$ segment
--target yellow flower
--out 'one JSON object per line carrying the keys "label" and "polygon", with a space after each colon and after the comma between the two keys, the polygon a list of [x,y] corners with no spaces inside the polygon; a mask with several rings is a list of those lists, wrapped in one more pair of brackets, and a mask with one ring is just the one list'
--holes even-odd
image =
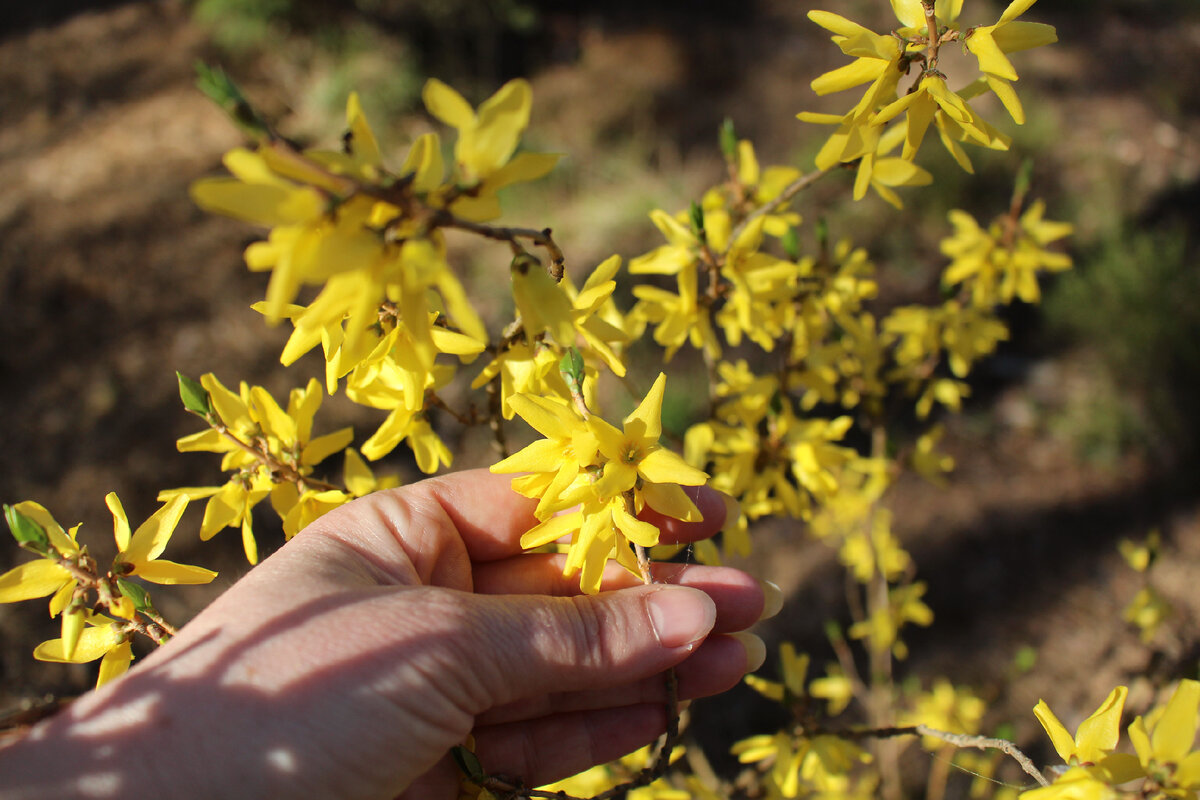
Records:
{"label": "yellow flower", "polygon": [[126,672],[133,658],[130,635],[113,620],[102,615],[88,613],[85,620],[87,627],[81,631],[71,653],[63,639],[55,639],[44,642],[34,649],[34,658],[41,661],[63,663],[87,663],[101,658],[100,668],[96,686],[100,686]]}
{"label": "yellow flower", "polygon": [[686,341],[717,359],[721,353],[721,348],[711,325],[710,310],[699,295],[697,269],[696,264],[687,264],[677,274],[678,295],[648,284],[633,287],[633,294],[639,301],[631,313],[635,316],[657,325],[652,338],[666,349],[664,360],[669,361]]}
{"label": "yellow flower", "polygon": [[204,584],[214,579],[218,573],[199,567],[179,564],[159,558],[169,541],[188,502],[186,496],[174,496],[131,534],[129,521],[116,493],[110,493],[104,498],[114,520],[114,537],[119,551],[113,562],[113,573],[118,576],[137,576],[153,583],[164,584]]}
{"label": "yellow flower", "polygon": [[1186,789],[1200,788],[1200,751],[1193,751],[1198,722],[1198,710],[1200,706],[1200,682],[1185,678],[1179,684],[1166,705],[1151,712],[1147,721],[1138,715],[1127,730],[1142,768],[1160,781]]}
{"label": "yellow flower", "polygon": [[1117,686],[1108,696],[1098,709],[1079,725],[1073,738],[1043,700],[1039,700],[1034,709],[1034,714],[1049,736],[1058,755],[1069,765],[1097,766],[1117,784],[1141,775],[1141,770],[1136,757],[1129,754],[1114,754],[1120,735],[1120,720],[1127,693],[1127,687]]}
{"label": "yellow flower", "polygon": [[899,637],[899,633],[904,624],[911,623],[925,627],[933,622],[933,612],[920,599],[926,591],[926,585],[922,582],[916,582],[908,585],[891,588],[888,592],[888,606],[875,612],[867,619],[853,624],[847,632],[851,638],[868,640],[871,650],[884,651],[891,649],[896,658],[902,659],[907,657],[907,647]]}
{"label": "yellow flower", "polygon": [[80,525],[75,525],[67,533],[45,508],[36,502],[26,501],[12,505],[12,510],[31,519],[44,531],[56,556],[43,558],[18,565],[0,576],[0,603],[17,602],[24,600],[50,596],[50,617],[56,616],[67,607],[77,582],[69,570],[59,563],[59,559],[67,560],[79,555],[80,549],[76,539]]}
{"label": "yellow flower", "polygon": [[669,242],[646,254],[633,258],[629,264],[629,274],[658,274],[669,275],[676,274],[697,262],[697,253],[702,243],[688,225],[659,208],[650,213],[651,220]]}
{"label": "yellow flower", "polygon": [[521,394],[511,397],[510,405],[526,422],[545,438],[537,440],[489,468],[494,473],[528,472],[553,474],[548,483],[538,488],[539,503],[535,512],[539,519],[545,520],[569,505],[558,502],[581,473],[595,461],[598,450],[598,442],[595,434],[573,407],[554,399]]}
{"label": "yellow flower", "polygon": [[[685,501],[689,519],[699,519],[699,513],[677,485],[703,485],[709,477],[706,473],[689,465],[677,454],[659,444],[662,428],[660,419],[666,376],[662,372],[637,408],[625,418],[622,431],[592,415],[587,423],[596,438],[600,452],[607,458],[601,478],[595,484],[596,492],[602,496],[617,496],[638,486],[652,508],[671,515]],[[672,502],[669,508],[659,508],[660,491],[647,487],[654,484],[663,484],[662,501]],[[666,489],[670,485],[674,485],[674,492]]]}
{"label": "yellow flower", "polygon": [[1097,774],[1096,770],[1083,767],[1076,767],[1069,770],[1055,780],[1053,784],[1024,792],[1019,795],[1019,800],[1114,800],[1121,795],[1103,778],[1103,773]]}
{"label": "yellow flower", "polygon": [[529,119],[532,102],[532,93],[528,81],[521,79],[510,80],[476,110],[456,91],[439,80],[431,79],[425,85],[422,96],[427,109],[436,118],[457,130],[458,136],[455,146],[455,160],[461,184],[472,187],[489,178],[504,177],[507,184],[517,180],[530,180],[548,171],[557,160],[557,156],[525,154],[510,165],[511,175],[498,175],[511,159]]}
{"label": "yellow flower", "polygon": [[[921,724],[937,730],[953,733],[974,734],[978,732],[980,722],[986,709],[985,702],[968,690],[956,687],[944,678],[938,678],[930,691],[921,693],[916,699],[912,710],[902,715],[898,724],[915,726]],[[927,736],[922,738],[922,746],[929,750],[936,751],[946,746],[943,740]]]}
{"label": "yellow flower", "polygon": [[974,27],[967,32],[965,41],[967,49],[977,57],[980,70],[989,76],[1009,81],[1017,81],[1018,75],[1005,54],[1054,43],[1057,39],[1055,28],[1045,24],[1014,21],[1037,0],[1012,0],[996,24]]}
{"label": "yellow flower", "polygon": [[607,497],[596,495],[593,486],[585,486],[585,490],[590,496],[575,511],[551,517],[528,531],[521,537],[521,546],[526,549],[537,548],[569,535],[571,539],[563,572],[565,577],[581,572],[580,587],[585,593],[593,594],[599,591],[605,565],[612,557],[632,573],[639,574],[638,564],[630,549],[630,543],[648,548],[658,544],[659,531],[656,526],[638,519],[630,513],[623,496]]}
{"label": "yellow flower", "polygon": [[953,457],[936,451],[937,444],[944,434],[944,427],[940,424],[932,427],[918,438],[911,458],[913,467],[920,475],[935,485],[941,487],[946,485],[944,474],[953,471],[955,464]]}
{"label": "yellow flower", "polygon": [[779,703],[791,703],[803,698],[805,694],[805,681],[810,659],[808,654],[797,654],[794,645],[790,642],[785,642],[780,645],[779,656],[781,668],[782,682],[771,681],[752,674],[745,676],[744,681],[750,686],[765,697]]}
{"label": "yellow flower", "polygon": [[835,716],[841,713],[849,704],[853,697],[853,683],[845,674],[840,666],[836,664],[828,664],[826,668],[826,676],[815,679],[809,684],[809,692],[813,697],[826,700],[827,706],[826,712],[828,716]]}
{"label": "yellow flower", "polygon": [[850,114],[858,119],[894,98],[901,74],[900,63],[905,48],[895,36],[877,34],[858,24],[831,12],[813,10],[808,13],[809,19],[835,34],[832,39],[846,55],[855,56],[855,62],[824,74],[812,81],[812,90],[819,95],[842,91],[869,82],[874,82]]}

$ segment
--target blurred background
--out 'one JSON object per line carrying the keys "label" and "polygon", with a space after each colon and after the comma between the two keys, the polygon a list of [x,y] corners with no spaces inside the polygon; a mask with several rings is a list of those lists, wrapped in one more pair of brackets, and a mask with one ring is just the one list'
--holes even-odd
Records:
{"label": "blurred background", "polygon": [[[246,225],[204,215],[187,200],[188,183],[218,170],[221,153],[242,142],[225,117],[193,88],[194,61],[222,64],[289,137],[317,145],[338,141],[347,92],[357,88],[392,165],[432,123],[419,106],[424,79],[441,77],[477,104],[511,76],[529,77],[535,100],[527,147],[568,154],[549,180],[512,190],[506,203],[510,224],[553,227],[577,278],[613,252],[630,257],[660,243],[646,213],[683,208],[723,174],[715,133],[726,115],[757,145],[760,162],[808,166],[828,131],[795,121],[798,110],[841,111],[846,99],[814,96],[808,81],[845,61],[799,3],[771,0],[741,2],[489,0],[161,0],[48,0],[7,10],[0,28],[0,500],[39,500],[105,559],[112,553],[104,493],[117,490],[135,522],[151,514],[160,488],[219,483],[218,457],[176,453],[173,440],[198,428],[178,401],[173,370],[266,384],[279,398],[318,367],[311,359],[282,371],[276,361],[287,330],[266,328],[250,307],[266,286],[242,264],[241,251],[258,233]],[[976,372],[966,413],[949,421],[946,447],[960,464],[946,490],[907,480],[891,493],[896,530],[915,558],[937,621],[908,637],[912,655],[902,668],[917,682],[939,673],[974,688],[992,704],[991,722],[1014,721],[1019,739],[1048,761],[1029,710],[1044,695],[1065,721],[1082,719],[1116,683],[1133,683],[1132,708],[1159,678],[1197,673],[1200,600],[1193,587],[1200,560],[1200,270],[1200,7],[1192,0],[1040,0],[1024,18],[1057,25],[1061,43],[1014,57],[1029,120],[1019,129],[994,105],[984,115],[1015,138],[1011,153],[972,152],[978,175],[966,176],[933,144],[922,155],[936,186],[907,192],[902,215],[873,197],[848,205],[849,177],[835,176],[801,198],[797,210],[868,248],[880,271],[882,307],[936,297],[946,211],[963,207],[985,220],[1005,210],[1015,169],[1026,155],[1036,161],[1032,196],[1046,199],[1048,216],[1077,226],[1069,247],[1077,268],[1048,282],[1044,307],[1012,309],[1013,340]],[[828,653],[821,622],[848,617],[835,554],[805,540],[798,524],[764,529],[748,567],[784,587],[790,610],[764,630],[770,644],[789,637],[819,665]],[[93,667],[38,664],[30,650],[58,633],[39,601],[0,608],[0,711],[46,693],[78,693],[94,680]],[[166,557],[221,570],[212,587],[158,590],[154,598],[167,618],[181,623],[247,569],[235,532],[198,543],[199,508],[191,510]],[[1120,616],[1142,580],[1116,554],[1117,541],[1155,529],[1165,538],[1155,582],[1175,608],[1170,626],[1146,647]],[[722,728],[714,749],[761,728],[763,709],[748,692],[697,709],[697,726]],[[820,6],[882,31],[895,23],[884,0],[833,0]],[[352,423],[362,441],[380,417],[328,400],[321,431]],[[471,245],[457,253],[469,274],[490,274],[508,264],[505,249]],[[1004,3],[969,0],[964,24],[993,23]],[[481,465],[491,453],[468,436],[454,466]],[[282,542],[268,512],[256,522],[264,553]],[[378,469],[418,478],[404,447]],[[11,545],[0,549],[0,571],[28,557]],[[1016,665],[1028,647],[1040,653],[1032,671]]]}

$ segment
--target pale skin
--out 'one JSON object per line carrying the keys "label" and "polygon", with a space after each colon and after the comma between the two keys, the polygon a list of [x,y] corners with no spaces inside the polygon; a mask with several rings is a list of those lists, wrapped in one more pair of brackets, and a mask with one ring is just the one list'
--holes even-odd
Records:
{"label": "pale skin", "polygon": [[[731,635],[749,628],[772,603],[758,582],[736,569],[662,564],[655,577],[665,583],[647,587],[613,564],[599,596],[580,595],[577,578],[563,578],[561,556],[520,554],[519,536],[534,524],[532,502],[509,491],[509,477],[469,470],[360,499],[321,518],[247,575],[127,675],[84,697],[0,751],[0,796],[7,798],[117,797],[457,798],[459,775],[448,754],[470,734],[485,771],[543,785],[652,742],[667,727],[665,671],[676,666],[681,701],[725,691],[761,660],[761,643]],[[724,519],[724,504],[715,491],[688,490],[706,518],[691,524],[644,514],[663,528],[663,541],[692,541],[715,534]]]}

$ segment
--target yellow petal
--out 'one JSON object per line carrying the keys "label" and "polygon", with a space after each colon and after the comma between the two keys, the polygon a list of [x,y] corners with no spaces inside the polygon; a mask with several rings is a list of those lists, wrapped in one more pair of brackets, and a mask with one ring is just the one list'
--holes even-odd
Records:
{"label": "yellow petal", "polygon": [[1069,762],[1071,757],[1075,752],[1075,741],[1043,699],[1039,701],[1033,710],[1035,716],[1049,736],[1057,753],[1064,762]]}
{"label": "yellow petal", "polygon": [[1011,22],[993,31],[993,38],[1001,49],[1006,53],[1015,52],[1053,43],[1058,40],[1056,29],[1051,25],[1029,22]]}
{"label": "yellow petal", "polygon": [[444,178],[445,169],[439,138],[436,133],[426,133],[417,138],[413,143],[400,170],[401,175],[413,174],[413,189],[419,193],[424,193],[432,191],[440,186]]}
{"label": "yellow petal", "polygon": [[1174,772],[1174,780],[1179,786],[1189,789],[1194,789],[1200,785],[1200,751],[1194,751],[1185,756],[1179,763]]}
{"label": "yellow petal", "polygon": [[1157,722],[1151,735],[1152,749],[1156,760],[1160,763],[1178,763],[1190,752],[1196,735],[1198,708],[1200,708],[1200,683],[1194,680],[1184,679],[1179,684]]}
{"label": "yellow petal", "polygon": [[257,565],[259,557],[257,543],[253,533],[251,517],[248,513],[243,518],[241,526],[242,539],[244,551],[248,562],[252,565]]}
{"label": "yellow petal", "polygon": [[568,534],[579,529],[583,519],[582,513],[578,511],[553,517],[539,524],[522,535],[520,542],[522,549],[530,549],[551,543]]}
{"label": "yellow petal", "polygon": [[633,437],[653,443],[657,442],[662,433],[661,422],[661,412],[665,388],[665,373],[660,372],[654,383],[636,409],[625,418],[624,425],[627,432]]}
{"label": "yellow petal", "polygon": [[61,631],[61,643],[64,659],[70,661],[73,657],[77,648],[80,638],[85,626],[86,612],[82,609],[73,612],[65,613],[62,618]]}
{"label": "yellow petal", "polygon": [[1076,752],[1082,762],[1098,762],[1106,754],[1116,748],[1120,733],[1120,719],[1128,689],[1122,685],[1114,688],[1104,702],[1094,713],[1081,723],[1076,733]]}
{"label": "yellow petal", "polygon": [[556,165],[563,155],[554,153],[533,153],[526,152],[518,154],[486,178],[484,191],[495,191],[512,184],[536,180],[547,175]]}
{"label": "yellow petal", "polygon": [[538,432],[549,439],[566,439],[571,435],[573,418],[576,425],[582,426],[583,421],[563,403],[547,398],[518,393],[509,398],[509,404],[516,413]]}
{"label": "yellow petal", "polygon": [[188,503],[188,497],[180,495],[173,498],[165,504],[141,525],[130,540],[127,548],[122,548],[120,558],[127,563],[140,565],[157,558],[164,550]]}
{"label": "yellow petal", "polygon": [[1153,751],[1143,718],[1139,714],[1127,728],[1129,738],[1141,763],[1145,765],[1149,764],[1153,757]]}
{"label": "yellow petal", "polygon": [[637,470],[645,479],[655,483],[690,485],[704,485],[709,477],[706,473],[691,466],[679,455],[668,449],[662,448],[652,452],[641,460],[638,464]]}
{"label": "yellow petal", "polygon": [[1009,80],[1017,80],[1018,76],[1013,66],[994,39],[990,30],[981,28],[966,40],[967,48],[977,57],[981,71]]}
{"label": "yellow petal", "polygon": [[216,572],[197,566],[184,565],[161,559],[157,559],[137,566],[132,574],[152,583],[167,585],[185,584],[189,585],[210,583],[217,576]]}
{"label": "yellow petal", "polygon": [[1015,19],[1022,14],[1037,1],[1035,0],[1013,0],[1006,8],[996,26],[998,26],[1004,23],[1008,23]]}
{"label": "yellow petal", "polygon": [[296,441],[297,433],[295,420],[288,416],[266,389],[260,386],[254,386],[250,392],[251,403],[250,408],[251,417],[257,421],[267,434],[275,436],[285,443],[289,445]]}
{"label": "yellow petal", "polygon": [[476,116],[469,103],[456,91],[438,79],[434,78],[427,81],[422,92],[422,99],[429,113],[447,125],[461,130],[474,124]]}
{"label": "yellow petal", "polygon": [[529,472],[557,472],[562,456],[562,449],[560,444],[548,439],[540,439],[488,468],[494,473]]}
{"label": "yellow petal", "polygon": [[33,561],[18,565],[0,576],[0,603],[17,602],[47,596],[55,593],[65,584],[73,581],[68,571],[52,561],[43,559]]}
{"label": "yellow petal", "polygon": [[347,101],[347,119],[350,137],[349,144],[354,155],[363,162],[373,166],[377,166],[383,163],[378,143],[364,115],[357,92],[351,92]]}
{"label": "yellow petal", "polygon": [[101,657],[119,643],[121,637],[115,625],[111,624],[85,628],[81,633],[73,654],[67,658],[62,639],[56,639],[41,643],[34,651],[34,658],[43,661],[63,663],[86,663]]}
{"label": "yellow petal", "polygon": [[205,210],[262,225],[271,226],[295,224],[318,218],[325,211],[326,203],[319,193],[306,187],[289,189],[269,185],[247,184],[233,178],[209,178],[197,181],[190,186],[189,193],[194,202]]}
{"label": "yellow petal", "polygon": [[859,58],[849,64],[823,74],[812,81],[810,85],[815,94],[823,95],[846,90],[877,79],[889,66],[889,62],[873,58]]}
{"label": "yellow petal", "polygon": [[645,502],[649,507],[666,516],[689,522],[703,521],[703,515],[679,485],[644,482],[640,490]]}
{"label": "yellow petal", "polygon": [[51,598],[49,605],[49,610],[51,618],[56,616],[63,612],[73,597],[76,582],[73,580],[68,580],[55,592]]}
{"label": "yellow petal", "polygon": [[1014,89],[1007,81],[992,75],[986,75],[985,80],[987,85],[1000,100],[1016,124],[1024,124],[1025,118],[1023,107]]}
{"label": "yellow petal", "polygon": [[100,668],[96,685],[98,687],[125,673],[133,659],[131,642],[126,641],[120,643],[105,653],[101,661]]}
{"label": "yellow petal", "polygon": [[127,516],[119,499],[115,492],[109,492],[105,498],[106,504],[113,516],[114,536],[119,553],[128,550],[131,538],[130,527]]}
{"label": "yellow petal", "polygon": [[479,107],[476,127],[462,132],[456,146],[456,156],[473,177],[484,178],[499,170],[512,156],[522,132],[528,124],[532,101],[532,93],[529,83],[524,79],[515,79],[508,82]]}
{"label": "yellow petal", "polygon": [[522,317],[527,335],[534,336],[546,329],[560,346],[566,348],[574,345],[576,339],[572,315],[573,307],[563,288],[535,261],[520,259],[514,261],[511,271],[513,298]]}
{"label": "yellow petal", "polygon": [[334,453],[339,452],[348,447],[353,439],[353,428],[347,427],[311,440],[304,448],[301,455],[301,463],[308,465],[315,465]]}
{"label": "yellow petal", "polygon": [[644,547],[652,547],[658,544],[660,532],[655,525],[635,518],[622,507],[624,501],[618,500],[611,505],[613,521],[629,541]]}
{"label": "yellow petal", "polygon": [[218,492],[211,497],[206,505],[202,521],[200,535],[201,540],[206,541],[223,528],[237,524],[244,509],[246,494],[244,488],[238,483],[232,481],[219,488]]}
{"label": "yellow petal", "polygon": [[351,448],[345,449],[343,479],[348,490],[356,497],[362,496],[373,490],[376,484],[375,476],[358,452]]}

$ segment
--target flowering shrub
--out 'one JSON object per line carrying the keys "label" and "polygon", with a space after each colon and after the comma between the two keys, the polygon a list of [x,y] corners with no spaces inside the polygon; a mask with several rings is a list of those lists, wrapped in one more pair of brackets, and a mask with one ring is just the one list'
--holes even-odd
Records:
{"label": "flowering shrub", "polygon": [[[988,222],[956,209],[942,244],[944,299],[935,304],[876,308],[875,268],[865,251],[818,228],[814,247],[803,247],[798,199],[812,184],[851,170],[855,201],[871,190],[899,208],[902,189],[933,182],[915,158],[931,129],[963,170],[973,170],[966,146],[1005,150],[1012,140],[972,108],[977,97],[992,93],[1017,125],[1025,120],[1010,54],[1056,41],[1053,27],[1019,19],[1035,0],[1013,0],[994,24],[962,26],[963,0],[890,0],[899,25],[881,34],[826,10],[808,14],[852,61],[812,81],[818,95],[867,87],[844,115],[799,113],[799,120],[834,127],[809,172],[790,165],[760,166],[753,146],[726,124],[719,142],[728,173],[687,209],[650,213],[664,243],[627,261],[634,304],[623,310],[613,298],[623,263],[617,255],[572,274],[551,229],[502,225],[501,189],[547,175],[560,156],[520,149],[533,99],[528,82],[513,79],[475,109],[449,85],[430,79],[422,94],[427,112],[455,133],[450,152],[435,132],[416,138],[401,165],[388,167],[355,94],[347,102],[347,130],[341,150],[303,150],[275,133],[223,73],[203,70],[200,83],[254,141],[225,155],[226,176],[200,180],[191,189],[197,205],[268,229],[244,254],[249,269],[269,273],[265,298],[254,306],[268,321],[292,325],[279,360],[286,366],[320,346],[326,367],[280,402],[261,386],[228,387],[214,374],[178,378],[182,403],[204,426],[177,442],[178,450],[220,453],[224,479],[213,486],[165,489],[162,508],[133,533],[116,495],[109,495],[119,555],[106,569],[36,502],[4,507],[17,543],[37,557],[0,576],[0,603],[48,596],[63,635],[36,648],[35,658],[76,663],[100,659],[99,684],[127,669],[135,633],[163,643],[175,630],[156,612],[143,583],[202,583],[215,573],[159,559],[188,502],[205,500],[200,538],[237,528],[250,564],[260,557],[251,511],[266,499],[289,537],[334,507],[397,482],[367,466],[404,444],[426,474],[451,466],[454,454],[439,433],[439,419],[490,427],[500,457],[491,470],[514,474],[512,490],[537,500],[537,524],[521,538],[523,548],[565,551],[565,573],[593,594],[610,559],[651,583],[651,562],[676,554],[639,515],[647,507],[667,517],[694,521],[701,514],[682,488],[707,483],[728,495],[730,511],[720,545],[698,544],[694,556],[706,564],[749,551],[754,522],[771,517],[790,517],[835,550],[854,588],[854,622],[830,633],[839,660],[811,679],[809,657],[783,643],[781,682],[750,676],[750,686],[791,712],[790,725],[734,743],[731,751],[750,769],[736,788],[687,758],[691,772],[671,766],[680,709],[671,701],[672,733],[663,745],[541,791],[482,774],[466,747],[459,754],[470,794],[698,797],[900,796],[896,737],[918,735],[930,751],[969,746],[1013,754],[1044,787],[1026,793],[1103,798],[1140,779],[1142,796],[1193,797],[1200,778],[1194,740],[1200,684],[1185,680],[1168,703],[1128,727],[1135,754],[1115,752],[1125,691],[1119,688],[1073,738],[1043,703],[1034,710],[1068,767],[1052,784],[1007,742],[978,736],[985,701],[941,678],[927,690],[903,693],[892,679],[894,661],[906,658],[905,630],[934,621],[911,558],[891,531],[887,492],[907,468],[940,485],[956,465],[938,449],[941,415],[961,411],[973,368],[1010,335],[1002,310],[1014,301],[1039,302],[1039,276],[1072,266],[1054,244],[1072,232],[1030,197],[1028,168]],[[671,385],[663,372],[643,391],[629,361],[630,346],[647,337],[661,346],[667,370],[681,350],[695,350],[707,373],[707,404],[673,448],[664,443],[663,404]],[[490,330],[446,253],[452,236],[490,239],[508,263],[514,315]],[[316,419],[325,395],[387,412],[356,450],[351,429],[323,431]],[[636,408],[616,424],[601,414],[601,384],[615,379],[633,394]],[[1129,616],[1150,633],[1167,611],[1148,586]],[[975,56],[972,75],[946,74],[939,56],[950,45]],[[981,776],[993,773],[997,759],[963,750],[945,755]],[[524,422],[541,437],[511,453],[510,432]],[[446,388],[457,382],[481,394],[452,404]],[[852,708],[864,727],[837,721]],[[981,783],[980,794],[1012,792]]]}

